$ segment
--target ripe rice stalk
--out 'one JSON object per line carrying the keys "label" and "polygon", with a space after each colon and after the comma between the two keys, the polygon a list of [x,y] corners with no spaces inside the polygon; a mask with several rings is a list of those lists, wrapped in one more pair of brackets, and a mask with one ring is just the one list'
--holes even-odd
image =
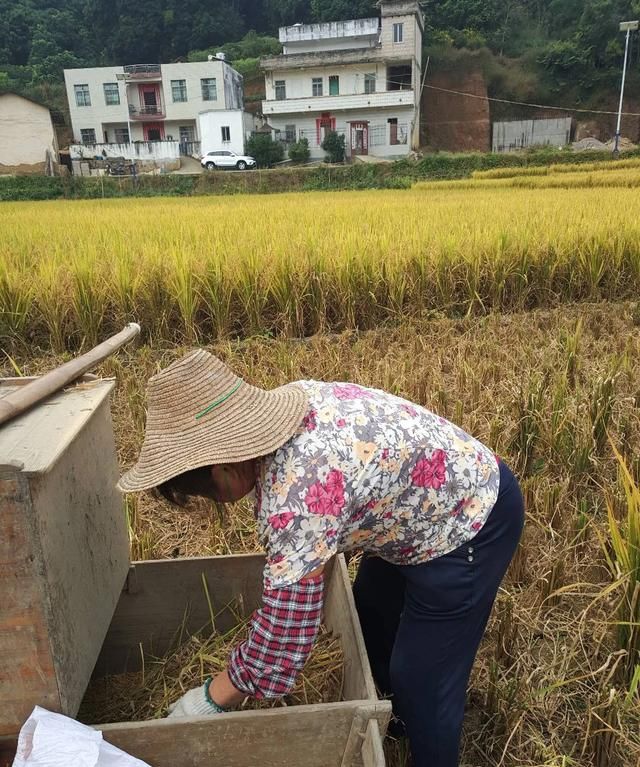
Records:
{"label": "ripe rice stalk", "polygon": [[222,339],[228,336],[234,323],[233,304],[233,294],[224,275],[227,267],[226,261],[222,259],[209,261],[200,275],[195,276],[198,281],[197,289],[202,301],[203,311],[207,319],[206,326],[211,328],[212,337],[216,339]]}
{"label": "ripe rice stalk", "polygon": [[566,355],[566,379],[570,389],[574,391],[576,384],[576,378],[580,343],[583,327],[583,321],[581,316],[578,320],[572,333],[563,334],[562,338],[562,342]]}
{"label": "ripe rice stalk", "polygon": [[[229,655],[234,646],[243,640],[247,633],[248,619],[239,618],[240,607],[235,606],[237,625],[225,632],[216,631],[212,606],[212,621],[199,633],[185,637],[184,625],[177,633],[173,646],[164,657],[143,656],[142,670],[102,678],[92,681],[83,701],[78,718],[88,724],[156,719],[167,715],[169,705],[177,700],[184,692],[203,683],[206,677],[221,672],[226,666]],[[259,709],[341,701],[343,696],[343,655],[339,640],[322,627],[317,641],[291,693],[282,699],[274,700],[247,699],[243,707],[247,709]]]}
{"label": "ripe rice stalk", "polygon": [[527,176],[546,176],[556,174],[579,173],[586,173],[596,171],[616,171],[635,168],[640,168],[640,158],[635,157],[619,160],[584,163],[553,164],[546,166],[529,166],[498,168],[485,171],[475,171],[471,174],[473,179],[500,179]]}
{"label": "ripe rice stalk", "polygon": [[526,392],[521,390],[517,404],[517,429],[512,439],[510,449],[516,452],[518,465],[523,476],[527,476],[533,471],[537,448],[541,433],[541,426],[544,422],[543,407],[548,388],[548,376],[531,380]]}
{"label": "ripe rice stalk", "polygon": [[601,453],[606,444],[615,401],[615,388],[618,375],[616,371],[599,378],[592,392],[589,405],[589,414],[591,425],[593,441],[597,452]]}
{"label": "ripe rice stalk", "polygon": [[169,256],[168,262],[170,266],[169,289],[175,300],[178,308],[184,339],[189,345],[197,344],[199,340],[199,330],[197,320],[197,315],[199,307],[199,293],[197,289],[198,281],[195,271],[197,266],[181,253],[175,253]]}
{"label": "ripe rice stalk", "polygon": [[[368,329],[434,311],[451,317],[551,306],[563,302],[594,298],[623,299],[640,291],[640,204],[637,195],[613,187],[605,197],[589,189],[568,193],[481,187],[470,190],[455,184],[426,196],[423,190],[299,195],[292,217],[289,197],[246,197],[146,200],[116,200],[44,203],[36,221],[33,207],[11,202],[3,245],[4,285],[11,285],[12,325],[31,328],[35,342],[61,350],[75,348],[80,338],[103,338],[118,321],[133,316],[142,323],[148,341],[176,341],[267,333],[302,336],[323,330]],[[84,225],[88,215],[96,226]],[[156,204],[152,218],[147,209]]]}
{"label": "ripe rice stalk", "polygon": [[99,271],[90,269],[86,262],[77,262],[74,266],[72,277],[74,288],[72,296],[73,315],[77,329],[81,335],[82,343],[88,346],[95,346],[98,342],[100,330],[105,315],[106,293],[102,284],[102,276]]}
{"label": "ripe rice stalk", "polygon": [[609,541],[613,554],[610,556],[605,546],[605,554],[613,577],[621,583],[623,592],[618,608],[617,630],[619,647],[628,653],[624,665],[625,681],[630,682],[636,673],[636,669],[640,662],[640,489],[634,480],[623,457],[610,438],[610,443],[619,466],[619,484],[623,492],[626,515],[619,520],[615,500],[610,492],[606,495]]}
{"label": "ripe rice stalk", "polygon": [[68,347],[68,307],[67,296],[72,293],[72,286],[68,281],[68,273],[56,261],[54,257],[49,260],[45,259],[40,261],[34,283],[37,287],[36,294],[36,301],[39,318],[46,329],[46,336],[53,351],[59,353],[65,351]]}
{"label": "ripe rice stalk", "polygon": [[17,339],[24,338],[26,329],[30,322],[34,296],[33,284],[25,269],[8,265],[0,260],[0,337],[7,337]]}

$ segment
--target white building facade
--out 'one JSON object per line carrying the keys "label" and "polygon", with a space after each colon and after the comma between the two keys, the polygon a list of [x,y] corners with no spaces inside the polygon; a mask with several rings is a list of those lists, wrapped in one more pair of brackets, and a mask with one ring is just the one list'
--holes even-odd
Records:
{"label": "white building facade", "polygon": [[52,173],[54,165],[58,164],[58,147],[50,111],[47,107],[17,94],[6,93],[0,95],[0,173]]}
{"label": "white building facade", "polygon": [[244,143],[246,133],[240,136],[232,135],[239,129],[235,115],[243,109],[242,76],[222,58],[212,57],[209,61],[155,65],[137,64],[133,65],[65,70],[64,74],[74,139],[77,143],[95,147],[99,155],[102,145],[111,144],[125,145],[132,142],[177,142],[182,154],[195,156],[210,150],[226,148],[220,131],[219,145],[203,147],[199,116],[210,112],[229,113],[233,118],[235,129],[223,132],[229,141]]}
{"label": "white building facade", "polygon": [[283,46],[283,54],[262,59],[261,66],[265,74],[266,100],[262,102],[263,116],[286,144],[307,137],[313,159],[325,157],[321,144],[328,130],[344,134],[347,156],[368,155],[391,158],[404,155],[417,146],[419,136],[423,18],[418,2],[414,0],[379,0],[380,18],[373,18],[285,27],[279,29],[279,38]]}

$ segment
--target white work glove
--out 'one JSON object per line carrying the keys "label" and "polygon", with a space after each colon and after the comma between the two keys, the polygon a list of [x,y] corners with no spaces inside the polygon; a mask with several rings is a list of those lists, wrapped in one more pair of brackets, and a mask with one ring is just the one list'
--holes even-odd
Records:
{"label": "white work glove", "polygon": [[168,718],[177,717],[200,717],[224,713],[225,709],[213,702],[209,695],[208,688],[211,680],[207,680],[204,684],[187,692],[174,703],[169,706]]}

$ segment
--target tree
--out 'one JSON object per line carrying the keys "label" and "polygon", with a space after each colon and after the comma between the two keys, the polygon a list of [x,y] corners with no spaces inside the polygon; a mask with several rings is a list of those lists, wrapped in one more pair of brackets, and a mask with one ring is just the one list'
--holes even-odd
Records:
{"label": "tree", "polygon": [[334,163],[340,163],[344,162],[345,154],[345,136],[334,131],[328,131],[325,136],[320,147],[327,153],[324,161]]}
{"label": "tree", "polygon": [[366,18],[378,15],[375,6],[375,0],[311,0],[311,9],[314,21],[327,21],[342,20],[356,18]]}
{"label": "tree", "polygon": [[308,162],[310,154],[308,139],[303,137],[298,141],[292,144],[289,148],[289,157],[293,163],[300,164]]}
{"label": "tree", "polygon": [[284,158],[284,149],[281,143],[274,141],[269,133],[254,133],[248,141],[246,147],[247,153],[255,158],[257,163],[258,167],[270,167]]}

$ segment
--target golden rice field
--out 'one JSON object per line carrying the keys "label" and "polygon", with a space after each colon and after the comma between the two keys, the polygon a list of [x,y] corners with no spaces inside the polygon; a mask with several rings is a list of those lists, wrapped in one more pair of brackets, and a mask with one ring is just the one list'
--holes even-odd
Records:
{"label": "golden rice field", "polygon": [[497,168],[486,171],[475,171],[472,175],[472,179],[485,179],[512,178],[518,176],[539,176],[563,174],[588,173],[595,172],[640,169],[640,158],[634,158],[613,160],[606,162],[552,164],[543,166],[509,167]]}
{"label": "golden rice field", "polygon": [[501,169],[498,175],[487,175],[498,171],[488,171],[469,180],[437,182],[419,182],[415,188],[425,191],[436,189],[442,190],[447,189],[460,191],[464,189],[472,190],[476,193],[483,191],[511,188],[524,189],[557,189],[574,190],[591,188],[606,189],[620,188],[633,189],[640,187],[640,167],[589,170],[583,166],[571,172],[567,171],[568,166],[556,166],[561,169],[556,172],[549,172],[550,168],[522,168],[518,174],[512,169]]}
{"label": "golden rice field", "polygon": [[[637,294],[640,283],[640,196],[635,189],[514,189],[500,187],[510,179],[419,186],[410,191],[380,191],[252,196],[4,203],[0,209],[0,335],[8,345],[24,340],[61,351],[96,341],[134,317],[142,323],[148,341],[195,342],[230,336],[248,336],[259,333],[307,336],[317,332],[372,328],[435,313],[453,317],[552,306],[565,301],[630,298]],[[635,173],[631,168],[607,174]]]}
{"label": "golden rice field", "polygon": [[[195,344],[207,346],[253,383],[270,387],[301,378],[352,381],[389,390],[424,405],[461,425],[505,458],[521,478],[527,509],[525,534],[499,596],[470,684],[461,767],[640,767],[640,288],[640,196],[635,188],[616,187],[622,174],[640,175],[636,166],[617,163],[610,168],[583,167],[569,171],[496,175],[461,182],[417,185],[410,191],[391,191],[3,204],[0,208],[0,347],[0,374],[37,374],[134,318],[144,326],[143,346],[126,349],[104,363],[99,372],[118,380],[112,408],[121,468],[133,463],[144,432],[146,379]],[[190,510],[176,510],[148,494],[127,499],[132,556],[140,559],[256,551],[259,547],[252,512],[246,505],[231,505],[221,520],[205,502]],[[410,767],[405,742],[387,742],[388,767]],[[572,183],[565,189],[526,188],[520,184],[548,182],[561,176]]]}

